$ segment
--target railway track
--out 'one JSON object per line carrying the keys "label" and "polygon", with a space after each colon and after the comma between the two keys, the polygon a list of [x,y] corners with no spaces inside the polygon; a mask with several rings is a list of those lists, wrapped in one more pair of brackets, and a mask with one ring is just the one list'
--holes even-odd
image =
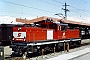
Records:
{"label": "railway track", "polygon": [[[46,55],[36,56],[38,57],[27,58],[27,60],[43,60],[41,59],[45,60],[51,58],[52,58],[61,54],[67,54],[73,52],[78,51],[90,46],[90,39],[86,39],[88,40],[83,40],[80,47],[76,47],[69,50],[69,52],[65,51],[56,52],[54,53],[50,53]],[[25,60],[21,57],[9,57],[11,56],[7,57],[6,56],[5,60]]]}

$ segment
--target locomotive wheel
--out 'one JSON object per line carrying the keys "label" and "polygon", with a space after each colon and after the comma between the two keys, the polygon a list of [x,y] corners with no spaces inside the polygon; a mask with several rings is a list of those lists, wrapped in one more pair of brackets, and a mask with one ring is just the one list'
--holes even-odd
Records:
{"label": "locomotive wheel", "polygon": [[80,47],[81,45],[81,41],[77,41],[77,47]]}
{"label": "locomotive wheel", "polygon": [[58,52],[63,50],[62,46],[63,48],[63,43],[58,43],[56,47],[57,47],[56,50],[57,52],[58,50]]}
{"label": "locomotive wheel", "polygon": [[76,42],[71,41],[69,44],[70,44],[70,48],[72,49],[76,47]]}

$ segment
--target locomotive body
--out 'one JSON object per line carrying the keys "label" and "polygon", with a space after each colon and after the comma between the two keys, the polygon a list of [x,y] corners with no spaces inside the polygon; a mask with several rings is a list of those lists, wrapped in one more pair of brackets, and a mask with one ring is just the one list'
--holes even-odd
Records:
{"label": "locomotive body", "polygon": [[[65,31],[57,30],[57,31],[54,29],[44,29],[40,28],[26,27],[15,27],[14,26],[13,31],[14,42],[28,42],[26,43],[31,42],[37,42],[42,41],[55,40],[53,41],[57,40],[61,41],[65,39],[65,40],[68,39],[80,38],[79,32],[80,33],[79,29],[75,29],[71,30],[72,29],[68,29]],[[19,29],[20,29],[20,30],[19,31]]]}
{"label": "locomotive body", "polygon": [[34,27],[30,26],[17,27],[13,27],[13,41],[14,41],[12,46],[11,46],[13,51],[14,51],[12,55],[22,56],[24,53],[25,52],[27,52],[27,56],[40,55],[42,54],[42,50],[43,48],[46,53],[48,52],[52,52],[54,51],[54,47],[56,47],[56,51],[64,50],[63,49],[64,43],[68,43],[72,45],[73,45],[73,41],[74,43],[77,42],[78,42],[77,46],[79,43],[79,46],[81,42],[79,41],[81,41],[80,37],[80,33],[79,29],[70,29],[66,28],[68,27],[68,24],[64,24],[60,23],[58,24],[50,22],[45,22],[42,24],[40,24],[40,27],[32,26]]}

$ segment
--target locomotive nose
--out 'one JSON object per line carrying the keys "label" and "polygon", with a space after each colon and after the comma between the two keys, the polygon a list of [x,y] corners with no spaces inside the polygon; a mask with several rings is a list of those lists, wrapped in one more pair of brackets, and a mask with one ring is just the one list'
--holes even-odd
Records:
{"label": "locomotive nose", "polygon": [[16,42],[24,42],[26,39],[26,32],[18,31],[20,32],[14,32],[13,30],[13,40]]}

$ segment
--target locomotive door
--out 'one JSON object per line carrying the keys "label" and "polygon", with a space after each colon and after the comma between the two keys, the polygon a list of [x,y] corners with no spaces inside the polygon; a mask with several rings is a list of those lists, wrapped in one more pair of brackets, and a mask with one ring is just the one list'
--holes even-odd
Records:
{"label": "locomotive door", "polygon": [[47,30],[47,40],[52,40],[53,38],[53,30]]}

